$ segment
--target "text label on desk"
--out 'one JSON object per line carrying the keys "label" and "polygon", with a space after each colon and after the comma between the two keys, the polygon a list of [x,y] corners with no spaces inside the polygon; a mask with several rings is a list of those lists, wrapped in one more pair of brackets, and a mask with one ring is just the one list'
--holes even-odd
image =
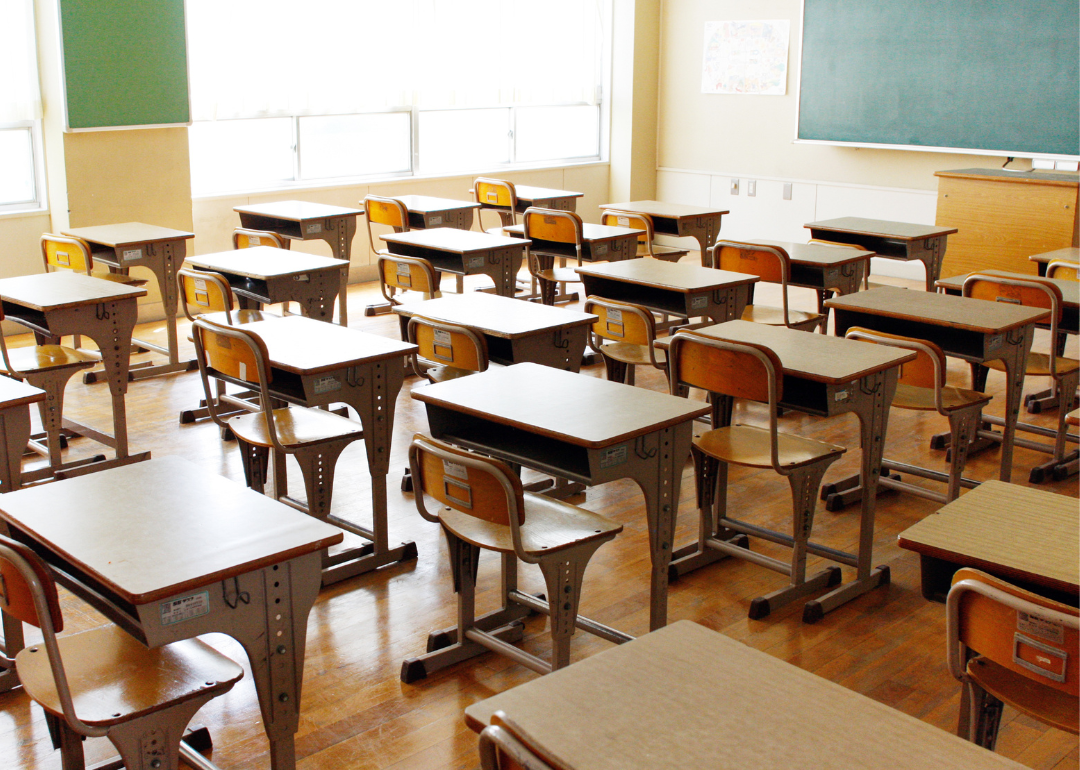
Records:
{"label": "text label on desk", "polygon": [[199,593],[160,604],[160,611],[161,625],[166,626],[181,623],[210,613],[209,591],[204,591]]}

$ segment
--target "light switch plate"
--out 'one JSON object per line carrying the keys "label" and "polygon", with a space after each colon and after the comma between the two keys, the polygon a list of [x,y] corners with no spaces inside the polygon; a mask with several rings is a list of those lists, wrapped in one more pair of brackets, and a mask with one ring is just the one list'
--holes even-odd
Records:
{"label": "light switch plate", "polygon": [[739,191],[740,181],[737,179],[731,179],[730,188],[730,193],[733,195],[739,195]]}
{"label": "light switch plate", "polygon": [[748,197],[756,197],[756,180],[750,180],[747,184],[747,193]]}
{"label": "light switch plate", "polygon": [[792,200],[792,183],[783,183],[783,200]]}

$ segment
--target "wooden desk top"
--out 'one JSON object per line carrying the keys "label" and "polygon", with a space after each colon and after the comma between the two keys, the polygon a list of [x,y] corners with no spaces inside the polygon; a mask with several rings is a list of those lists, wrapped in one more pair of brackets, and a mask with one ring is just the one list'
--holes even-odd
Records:
{"label": "wooden desk top", "polygon": [[387,233],[379,236],[385,241],[421,247],[458,254],[504,248],[508,246],[524,247],[527,242],[521,238],[514,238],[489,234],[484,232],[468,231],[452,228],[441,227],[428,229],[418,229],[400,233]]}
{"label": "wooden desk top", "polygon": [[1068,187],[1076,187],[1080,181],[1080,177],[1075,173],[1028,171],[1015,171],[999,168],[969,168],[965,169],[940,171],[933,174],[938,177],[964,178],[968,179],[1002,181],[1006,182],[1047,184]]}
{"label": "wooden desk top", "polygon": [[[832,384],[841,384],[853,382],[869,374],[887,369],[915,359],[915,352],[838,337],[738,320],[699,328],[695,332],[743,343],[756,343],[765,345],[777,354],[784,372],[804,379]],[[660,338],[656,344],[662,349],[667,349],[671,338]]]}
{"label": "wooden desk top", "polygon": [[416,348],[414,344],[300,316],[287,316],[243,325],[244,330],[253,332],[263,339],[274,367],[301,375],[308,375],[337,370],[356,365],[394,358],[402,358]]}
{"label": "wooden desk top", "polygon": [[194,238],[195,233],[135,222],[66,229],[61,234],[82,239],[89,242],[114,248],[141,243],[152,243]]}
{"label": "wooden desk top", "polygon": [[237,212],[298,222],[309,220],[345,216],[356,216],[362,214],[362,210],[312,202],[290,200],[260,204],[236,206],[232,209]]}
{"label": "wooden desk top", "polygon": [[1033,255],[1028,258],[1032,261],[1046,263],[1053,261],[1061,261],[1080,262],[1080,248],[1074,247],[1070,247],[1044,253]]}
{"label": "wooden desk top", "polygon": [[1078,543],[1077,498],[992,480],[983,483],[901,533],[898,539],[900,547],[953,562],[1013,574],[1017,579],[1076,594],[1080,589],[1080,547]]}
{"label": "wooden desk top", "polygon": [[600,209],[608,209],[621,210],[647,214],[653,217],[657,217],[677,219],[690,218],[698,216],[707,216],[724,215],[730,213],[727,209],[668,203],[650,200],[601,204]]}
{"label": "wooden desk top", "polygon": [[856,248],[815,243],[808,244],[754,238],[744,242],[749,243],[776,247],[786,252],[792,263],[804,265],[825,267],[845,265],[866,260],[874,256],[874,252]]}
{"label": "wooden desk top", "polygon": [[912,241],[957,233],[959,229],[946,227],[896,222],[856,217],[844,217],[808,223],[804,227],[867,235],[903,241]]}
{"label": "wooden desk top", "polygon": [[[414,389],[411,396],[415,399],[525,430],[587,448],[601,448],[703,415],[710,410],[707,405],[670,395],[531,363],[520,364]],[[552,408],[558,398],[558,408]]]}
{"label": "wooden desk top", "polygon": [[146,296],[146,288],[133,287],[70,271],[56,272],[0,279],[0,299],[42,312],[124,299]]}
{"label": "wooden desk top", "polygon": [[420,195],[400,195],[393,197],[402,202],[410,212],[424,213],[480,208],[480,203]]}
{"label": "wooden desk top", "polygon": [[224,272],[239,276],[261,280],[278,277],[297,275],[324,270],[341,270],[342,266],[341,260],[267,246],[258,246],[245,249],[232,250],[187,257],[186,262],[204,270]]}
{"label": "wooden desk top", "polygon": [[934,324],[983,333],[998,333],[1036,322],[1046,315],[1047,310],[955,296],[889,287],[880,287],[826,300],[825,306],[838,310],[851,310],[900,319]]}
{"label": "wooden desk top", "polygon": [[[637,237],[646,231],[624,227],[603,225],[588,223],[583,223],[582,234],[584,242],[597,242],[619,238]],[[516,238],[524,238],[524,224],[505,226],[502,230]]]}
{"label": "wooden desk top", "polygon": [[947,732],[690,621],[679,621],[625,644],[610,648],[465,708],[466,723],[477,732],[489,723],[493,712],[501,710],[539,744],[556,755],[567,766],[597,770],[680,770],[688,768],[779,770],[813,767],[856,769],[922,770],[930,764],[942,770],[969,770],[1022,767],[1016,763]]}
{"label": "wooden desk top", "polygon": [[515,191],[517,198],[521,201],[526,201],[540,199],[563,198],[579,198],[584,196],[584,193],[547,188],[523,185],[515,185]]}
{"label": "wooden desk top", "polygon": [[444,322],[473,328],[491,336],[511,339],[551,330],[591,324],[598,319],[596,315],[480,292],[466,294],[452,294],[434,299],[414,302],[392,308],[394,312],[406,317],[418,315]]}
{"label": "wooden desk top", "polygon": [[575,266],[578,273],[682,293],[724,288],[757,282],[760,278],[752,275],[720,270],[691,264],[666,262],[655,259],[640,258],[615,262]]}
{"label": "wooden desk top", "polygon": [[45,391],[21,381],[4,375],[0,375],[0,408],[10,408],[38,402],[45,400]]}
{"label": "wooden desk top", "polygon": [[[988,275],[1029,280],[1049,281],[1058,287],[1062,294],[1063,301],[1066,306],[1077,307],[1080,303],[1080,282],[1060,279],[1048,279],[1044,277],[1038,277],[1030,274],[988,269],[977,272]],[[960,292],[963,288],[964,281],[970,273],[937,280],[935,285],[939,288],[944,288]]]}
{"label": "wooden desk top", "polygon": [[180,458],[168,456],[11,492],[0,497],[0,517],[109,587],[125,601],[139,606],[204,586],[216,591],[221,580],[318,550],[343,540],[340,530]]}

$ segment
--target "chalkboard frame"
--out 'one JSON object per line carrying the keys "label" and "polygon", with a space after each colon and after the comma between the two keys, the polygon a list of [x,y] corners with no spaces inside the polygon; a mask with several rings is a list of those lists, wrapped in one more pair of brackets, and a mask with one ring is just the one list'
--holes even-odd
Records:
{"label": "chalkboard frame", "polygon": [[191,126],[190,78],[187,53],[185,0],[56,0],[58,8],[65,130],[70,132]]}
{"label": "chalkboard frame", "polygon": [[[821,136],[807,136],[804,80],[807,52],[807,30],[806,26],[807,4],[822,4],[835,2],[832,0],[801,0],[800,37],[800,48],[796,89],[797,101],[794,142],[800,144],[893,149],[912,151],[970,154],[1010,157],[1027,157],[1063,160],[1080,160],[1080,140],[1076,140],[1076,152],[1061,152],[1028,146],[989,147],[985,146],[958,146],[948,143],[939,144],[910,142],[872,141],[864,138],[856,140]],[[918,7],[918,4],[905,3],[906,8]],[[877,7],[872,4],[865,4],[862,8]],[[821,128],[815,127],[814,132],[822,133]],[[816,52],[811,49],[810,56]]]}

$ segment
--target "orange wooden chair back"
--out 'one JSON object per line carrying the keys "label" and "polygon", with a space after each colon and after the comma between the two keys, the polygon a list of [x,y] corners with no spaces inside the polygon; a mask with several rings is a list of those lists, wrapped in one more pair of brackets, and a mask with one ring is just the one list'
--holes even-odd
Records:
{"label": "orange wooden chair back", "polygon": [[43,591],[45,602],[54,633],[63,631],[63,623],[56,586],[49,569],[27,546],[0,535],[0,546],[9,549],[13,554],[6,553],[0,550],[0,609],[18,621],[40,628],[43,624],[35,601],[34,590],[15,560],[21,560],[36,577]]}
{"label": "orange wooden chair back", "polygon": [[[518,524],[524,523],[523,493],[520,480],[504,463],[477,455],[421,435],[416,435],[410,450],[414,469],[419,473],[419,479],[413,479],[424,493],[452,509],[488,522],[509,526],[512,502],[518,513]],[[511,487],[517,500],[509,499],[505,485],[507,481]]]}
{"label": "orange wooden chair back", "polygon": [[[944,385],[947,364],[944,352],[939,346],[930,341],[890,334],[858,327],[850,327],[845,336],[857,340],[907,349],[916,352],[916,359],[902,364],[898,379],[899,383],[921,388],[933,389]],[[938,363],[935,367],[935,357]]]}
{"label": "orange wooden chair back", "polygon": [[528,209],[525,213],[524,223],[525,229],[525,237],[529,239],[533,238],[551,242],[580,245],[582,241],[583,224],[581,218],[574,212],[543,209]]}
{"label": "orange wooden chair back", "polygon": [[647,214],[614,210],[604,210],[602,214],[601,224],[608,226],[614,226],[638,229],[643,231],[638,237],[638,253],[652,254],[651,245],[654,236],[654,228],[651,217]]}
{"label": "orange wooden chair back", "polygon": [[1065,280],[1076,281],[1080,280],[1080,264],[1072,262],[1060,261],[1053,261],[1048,264],[1045,277],[1060,280]]}
{"label": "orange wooden chair back", "polygon": [[268,359],[264,343],[257,335],[232,327],[224,327],[204,320],[196,319],[192,331],[202,349],[206,364],[214,371],[235,380],[253,384],[262,382],[268,386],[271,381],[270,371],[262,371],[264,362]]}
{"label": "orange wooden chair back", "polygon": [[384,287],[389,287],[399,290],[409,290],[432,294],[438,290],[435,277],[435,273],[431,263],[424,259],[383,254],[379,257],[378,266],[381,279]]}
{"label": "orange wooden chair back", "polygon": [[414,315],[408,323],[408,340],[419,347],[416,355],[425,360],[475,372],[485,371],[488,367],[488,354],[485,339],[466,327],[442,323]]}
{"label": "orange wooden chair back", "polygon": [[46,272],[51,267],[70,270],[90,275],[92,271],[93,261],[89,245],[81,239],[45,233],[41,237],[40,241]]}
{"label": "orange wooden chair back", "polygon": [[183,300],[183,309],[189,320],[194,320],[188,306],[199,308],[199,314],[213,312],[222,312],[231,313],[234,303],[234,299],[231,288],[223,276],[217,273],[196,270],[188,268],[182,268],[176,272]]}
{"label": "orange wooden chair back", "polygon": [[968,276],[963,285],[963,296],[978,299],[1020,305],[1027,307],[1044,308],[1054,313],[1051,323],[1056,324],[1060,319],[1062,307],[1062,298],[1059,288],[1048,281],[1034,277],[1024,279],[1002,278],[977,273]]}
{"label": "orange wooden chair back", "polygon": [[655,339],[655,320],[649,312],[635,305],[589,296],[586,301],[582,312],[598,315],[598,319],[592,326],[593,335],[614,342],[623,342],[637,345],[650,346]]}
{"label": "orange wooden chair back", "polygon": [[[669,350],[669,367],[672,389],[680,383],[712,392],[765,403],[770,403],[770,379],[773,383],[776,402],[783,397],[782,367],[776,354],[766,347],[717,339],[686,332],[680,332],[673,337]],[[772,365],[772,373],[761,359],[748,349],[758,350]]]}
{"label": "orange wooden chair back", "polygon": [[247,229],[243,228],[236,228],[233,232],[233,249],[243,249],[261,246],[267,246],[284,249],[289,249],[289,240],[274,232]]}
{"label": "orange wooden chair back", "polygon": [[400,201],[393,198],[369,195],[364,198],[365,215],[369,223],[384,225],[392,227],[397,231],[405,231],[409,229],[407,207]]}
{"label": "orange wooden chair back", "polygon": [[759,276],[762,281],[786,285],[790,273],[788,256],[784,252],[770,247],[726,241],[721,241],[716,244],[715,255],[715,268]]}
{"label": "orange wooden chair back", "polygon": [[512,182],[488,178],[477,178],[474,182],[473,190],[476,202],[491,207],[512,210],[516,208],[517,201],[515,187]]}

